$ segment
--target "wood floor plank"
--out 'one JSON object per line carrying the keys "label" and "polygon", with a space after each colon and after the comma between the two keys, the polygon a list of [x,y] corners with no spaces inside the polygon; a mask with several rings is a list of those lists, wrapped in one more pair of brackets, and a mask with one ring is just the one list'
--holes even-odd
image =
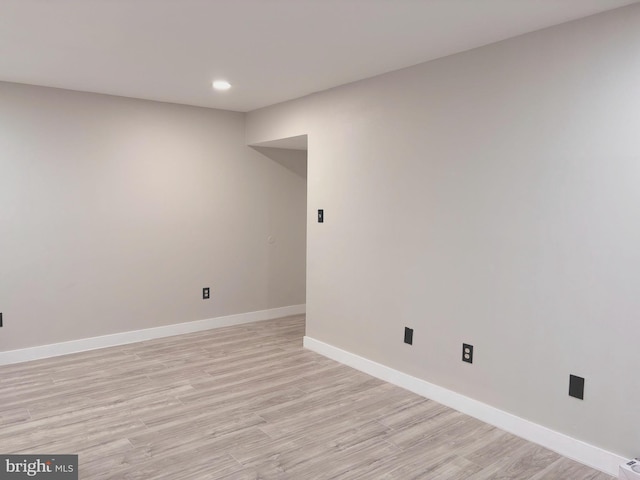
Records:
{"label": "wood floor plank", "polygon": [[308,479],[373,480],[490,480],[603,480],[612,478],[449,408],[303,349],[304,316],[291,317],[211,330],[31,362],[0,367],[0,442],[2,453],[44,454],[49,453],[79,453],[80,478],[94,480],[304,480]]}

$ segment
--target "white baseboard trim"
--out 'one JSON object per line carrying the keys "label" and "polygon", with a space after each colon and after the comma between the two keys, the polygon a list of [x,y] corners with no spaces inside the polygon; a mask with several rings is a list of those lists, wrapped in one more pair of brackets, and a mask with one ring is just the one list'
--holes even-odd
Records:
{"label": "white baseboard trim", "polygon": [[168,325],[164,326],[81,339],[46,345],[31,347],[15,350],[0,352],[0,365],[11,364],[103,348],[127,344],[159,338],[254,322],[279,318],[294,315],[304,314],[306,310],[306,305],[302,304],[265,310],[244,313],[220,317]]}
{"label": "white baseboard trim", "polygon": [[412,376],[307,336],[304,336],[304,347],[329,358],[427,398],[431,399],[494,426],[549,449],[583,464],[613,476],[617,476],[619,465],[628,460],[618,455],[563,434],[447,389]]}

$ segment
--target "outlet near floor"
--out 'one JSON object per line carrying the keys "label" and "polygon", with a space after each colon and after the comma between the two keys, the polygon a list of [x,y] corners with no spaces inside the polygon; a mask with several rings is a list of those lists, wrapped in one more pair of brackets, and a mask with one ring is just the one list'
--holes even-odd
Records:
{"label": "outlet near floor", "polygon": [[462,361],[468,363],[473,363],[473,346],[469,344],[463,344],[462,357]]}

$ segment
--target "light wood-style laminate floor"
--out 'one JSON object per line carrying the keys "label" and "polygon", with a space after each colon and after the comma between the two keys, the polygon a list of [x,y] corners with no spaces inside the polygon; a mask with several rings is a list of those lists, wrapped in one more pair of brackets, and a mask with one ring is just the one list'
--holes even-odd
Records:
{"label": "light wood-style laminate floor", "polygon": [[144,342],[32,362],[0,367],[0,453],[79,454],[81,479],[215,479],[234,480],[257,479],[397,479],[469,480],[510,479],[606,480],[612,478],[458,412],[303,349],[304,317],[297,316]]}

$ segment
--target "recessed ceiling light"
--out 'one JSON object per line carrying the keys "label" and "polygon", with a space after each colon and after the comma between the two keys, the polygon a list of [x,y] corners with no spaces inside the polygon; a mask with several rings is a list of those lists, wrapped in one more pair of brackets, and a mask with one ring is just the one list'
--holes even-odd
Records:
{"label": "recessed ceiling light", "polygon": [[231,84],[228,81],[224,80],[215,80],[217,81],[213,81],[213,88],[217,90],[227,90],[231,88]]}

